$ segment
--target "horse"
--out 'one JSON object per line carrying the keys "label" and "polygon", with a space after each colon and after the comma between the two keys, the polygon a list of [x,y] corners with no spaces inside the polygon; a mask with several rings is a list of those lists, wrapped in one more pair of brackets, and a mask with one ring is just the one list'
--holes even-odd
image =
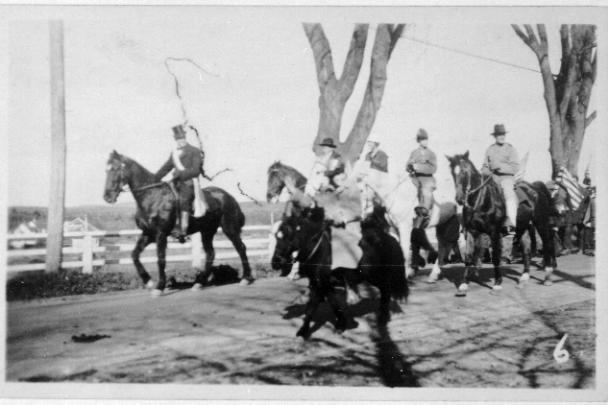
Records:
{"label": "horse", "polygon": [[377,317],[379,325],[386,325],[390,319],[389,305],[391,297],[396,300],[406,300],[409,294],[409,289],[404,267],[405,259],[399,243],[389,232],[390,225],[386,219],[386,209],[381,206],[375,206],[371,214],[365,217],[360,223],[361,231],[361,239],[359,243],[363,253],[356,270],[347,272],[346,280],[352,289],[356,289],[359,282],[366,281],[378,288],[380,292],[380,304]]}
{"label": "horse", "polygon": [[386,235],[377,219],[364,220],[361,225],[363,237],[360,242],[363,253],[357,269],[347,268],[339,268],[332,271],[331,228],[342,225],[325,218],[325,209],[319,206],[302,208],[297,202],[289,201],[275,236],[277,241],[271,262],[272,268],[281,271],[281,276],[287,275],[293,262],[293,255],[296,254],[295,260],[300,263],[300,274],[309,279],[310,296],[306,306],[303,324],[295,335],[307,339],[311,336],[310,323],[321,301],[327,300],[337,318],[336,329],[342,332],[346,327],[346,318],[344,312],[338,301],[336,287],[354,287],[362,281],[367,281],[380,289],[381,295],[378,322],[385,325],[390,319],[389,305],[391,296],[397,299],[406,299],[409,292],[403,269],[403,255],[398,244],[395,240],[384,239]]}
{"label": "horse", "polygon": [[[157,181],[156,176],[132,159],[113,151],[108,159],[105,185],[104,200],[111,204],[115,203],[120,193],[128,186],[137,204],[135,219],[136,225],[142,231],[131,254],[132,259],[138,273],[146,287],[152,289],[152,296],[161,296],[166,284],[165,272],[167,239],[175,225],[177,217],[176,207],[177,197],[168,183]],[[245,246],[240,235],[246,219],[238,203],[230,194],[218,187],[204,187],[202,193],[208,207],[205,215],[199,218],[191,218],[188,229],[188,234],[200,233],[206,257],[204,270],[197,274],[193,290],[199,289],[206,283],[211,273],[215,252],[213,246],[213,238],[220,226],[237,251],[242,262],[243,270],[241,284],[250,284],[253,280]],[[159,278],[156,286],[140,261],[140,253],[151,243],[156,243],[158,271]]]}
{"label": "horse", "polygon": [[[409,178],[396,178],[375,170],[363,170],[362,161],[358,161],[350,172],[345,182],[352,187],[356,185],[362,195],[371,192],[378,201],[387,208],[387,212],[392,228],[399,237],[400,244],[405,256],[406,273],[408,278],[412,278],[416,267],[415,263],[407,266],[407,255],[410,251],[410,236],[412,232],[412,226],[415,215],[414,209],[418,205],[417,194],[406,182]],[[302,194],[307,183],[307,178],[294,168],[277,161],[268,168],[268,177],[267,200],[272,201],[278,198],[284,187],[291,188],[292,193]],[[440,218],[433,218],[438,224],[442,224],[456,215],[456,204],[451,202],[443,202],[436,212]],[[326,206],[331,205],[340,198],[340,193],[321,193],[317,198],[319,204]],[[429,245],[425,232],[420,236]],[[433,276],[438,274],[439,268],[435,266]],[[346,200],[342,198],[341,204]]]}
{"label": "horse", "polygon": [[[455,186],[457,203],[463,206],[463,227],[474,239],[473,253],[465,258],[465,271],[462,282],[458,285],[458,296],[465,296],[468,288],[468,275],[470,266],[475,266],[476,273],[480,265],[480,255],[483,248],[480,235],[485,234],[489,236],[492,250],[492,261],[494,268],[494,281],[493,290],[502,290],[502,273],[500,268],[501,250],[501,229],[506,217],[506,206],[501,187],[490,175],[481,175],[470,160],[468,151],[461,155],[446,156],[450,164],[450,169]],[[543,241],[543,252],[545,267],[545,285],[552,285],[551,276],[556,264],[551,228],[552,207],[550,194],[543,182],[530,183],[518,182],[518,191],[519,203],[517,213],[515,241],[519,240],[525,269],[519,280],[521,284],[529,281],[530,247],[530,239],[527,233],[532,223]]]}

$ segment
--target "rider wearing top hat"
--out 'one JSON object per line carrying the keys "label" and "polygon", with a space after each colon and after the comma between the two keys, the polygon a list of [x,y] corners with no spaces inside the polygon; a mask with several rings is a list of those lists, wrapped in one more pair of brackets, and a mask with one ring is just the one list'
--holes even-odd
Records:
{"label": "rider wearing top hat", "polygon": [[489,147],[486,151],[484,161],[482,168],[482,173],[487,174],[492,174],[495,181],[501,185],[505,199],[506,204],[507,218],[505,222],[505,228],[504,232],[508,234],[513,234],[516,221],[517,209],[518,201],[515,193],[514,176],[519,171],[519,161],[517,153],[514,147],[505,141],[505,137],[507,132],[503,124],[495,124],[493,133],[491,133],[495,138],[496,142]]}
{"label": "rider wearing top hat", "polygon": [[419,129],[416,136],[416,139],[420,146],[411,153],[406,165],[406,170],[410,175],[415,186],[417,187],[419,204],[426,209],[423,215],[428,216],[433,203],[433,192],[436,187],[436,182],[433,176],[437,169],[437,162],[435,153],[428,148],[428,133],[423,129]]}
{"label": "rider wearing top hat", "polygon": [[202,172],[203,159],[200,149],[188,143],[186,139],[186,134],[182,124],[172,128],[174,138],[176,142],[176,147],[167,161],[159,170],[155,175],[159,181],[172,170],[174,170],[172,181],[176,184],[179,197],[181,215],[178,219],[180,225],[180,229],[176,236],[183,244],[187,233],[194,195],[194,188],[193,179],[196,179]]}

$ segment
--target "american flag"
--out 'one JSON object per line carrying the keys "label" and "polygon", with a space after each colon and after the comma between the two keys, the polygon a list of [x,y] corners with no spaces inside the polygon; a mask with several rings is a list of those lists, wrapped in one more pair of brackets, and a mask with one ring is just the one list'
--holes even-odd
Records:
{"label": "american flag", "polygon": [[567,192],[570,199],[571,204],[571,208],[574,210],[578,209],[584,197],[585,190],[569,172],[565,167],[560,167],[558,174],[555,181],[563,187],[564,187]]}

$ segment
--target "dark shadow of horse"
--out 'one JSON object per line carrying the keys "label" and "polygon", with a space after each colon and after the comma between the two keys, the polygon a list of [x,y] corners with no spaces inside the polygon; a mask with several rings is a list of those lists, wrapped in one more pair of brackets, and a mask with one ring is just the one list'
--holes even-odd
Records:
{"label": "dark shadow of horse", "polygon": [[[176,208],[177,198],[168,183],[158,181],[153,174],[131,159],[113,151],[108,158],[104,198],[107,203],[115,203],[120,193],[128,186],[137,204],[135,223],[142,232],[131,255],[136,269],[144,284],[150,288],[154,287],[153,295],[160,295],[166,286],[166,276],[165,272],[167,240],[176,223],[177,215]],[[241,231],[246,219],[238,203],[230,194],[218,187],[206,187],[201,190],[208,208],[204,216],[197,218],[192,217],[189,224],[188,234],[200,233],[206,257],[204,269],[197,274],[195,282],[196,288],[205,285],[211,273],[215,254],[213,246],[213,239],[219,227],[231,242],[238,253],[242,262],[243,270],[242,281],[250,284],[253,280],[245,246],[241,238]],[[155,287],[140,260],[140,254],[151,242],[156,244],[159,279]]]}

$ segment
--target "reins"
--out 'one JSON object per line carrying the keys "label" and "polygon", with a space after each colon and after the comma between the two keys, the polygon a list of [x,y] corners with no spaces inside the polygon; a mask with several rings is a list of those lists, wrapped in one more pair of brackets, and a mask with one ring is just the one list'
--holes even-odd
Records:
{"label": "reins", "polygon": [[313,249],[310,253],[305,260],[301,261],[302,264],[306,264],[306,262],[312,258],[319,248],[324,237],[327,237],[327,231],[324,226],[322,230],[318,233],[322,234],[320,235],[318,240]]}

